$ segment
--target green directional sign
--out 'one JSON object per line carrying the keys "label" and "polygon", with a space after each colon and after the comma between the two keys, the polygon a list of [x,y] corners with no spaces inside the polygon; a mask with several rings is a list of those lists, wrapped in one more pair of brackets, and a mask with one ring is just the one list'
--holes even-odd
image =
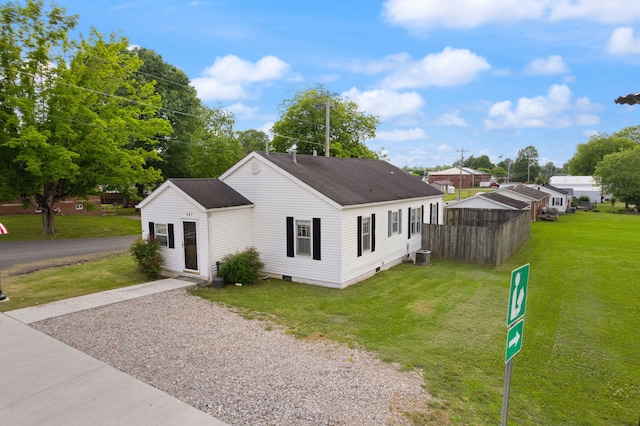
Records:
{"label": "green directional sign", "polygon": [[505,363],[506,363],[521,350],[523,338],[523,332],[524,320],[520,320],[508,330],[505,356]]}
{"label": "green directional sign", "polygon": [[526,308],[526,299],[530,264],[526,264],[512,271],[509,297],[507,321],[507,326],[509,327],[522,317],[524,316]]}

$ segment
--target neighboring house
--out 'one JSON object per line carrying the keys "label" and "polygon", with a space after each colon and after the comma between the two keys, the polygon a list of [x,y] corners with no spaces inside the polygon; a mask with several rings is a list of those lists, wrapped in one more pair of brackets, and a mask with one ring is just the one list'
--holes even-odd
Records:
{"label": "neighboring house", "polygon": [[549,198],[549,194],[523,185],[515,185],[513,186],[501,187],[494,192],[530,204],[531,216],[531,220],[535,221],[539,211],[547,206],[547,202]]}
{"label": "neighboring house", "polygon": [[563,176],[552,176],[549,181],[549,184],[556,188],[565,189],[571,189],[573,192],[573,198],[576,199],[584,196],[589,197],[589,201],[593,203],[600,203],[604,198],[608,200],[612,196],[608,194],[603,194],[601,186],[596,183],[595,179],[591,176],[573,176],[565,175]]}
{"label": "neighboring house", "polygon": [[[57,215],[101,215],[101,201],[99,196],[90,196],[86,198],[61,200],[54,204],[54,210]],[[15,200],[10,202],[0,203],[0,214],[4,215],[13,214],[40,214],[41,210],[35,208],[29,203],[25,209],[21,200]]]}
{"label": "neighboring house", "polygon": [[562,214],[566,213],[571,204],[572,199],[571,194],[572,191],[568,189],[557,188],[549,184],[545,184],[543,185],[528,185],[530,187],[549,194],[549,200],[548,207],[557,209],[558,213]]}
{"label": "neighboring house", "polygon": [[433,183],[437,181],[442,181],[446,180],[451,181],[454,187],[459,188],[461,183],[461,188],[469,188],[479,186],[481,182],[490,182],[491,177],[490,173],[488,173],[465,167],[459,168],[459,166],[444,170],[428,173],[427,178],[428,183]]}
{"label": "neighboring house", "polygon": [[501,194],[496,192],[485,192],[483,193],[479,193],[471,197],[457,201],[453,201],[445,204],[445,209],[454,208],[483,209],[502,210],[530,210],[530,204]]}
{"label": "neighboring house", "polygon": [[[172,225],[174,236],[173,261],[166,264],[168,270],[177,273],[187,270],[209,280],[214,275],[215,263],[228,254],[253,246],[258,250],[265,265],[263,273],[287,280],[335,288],[343,288],[407,260],[415,258],[415,251],[421,249],[421,229],[423,223],[442,223],[443,193],[387,162],[373,160],[252,152],[224,173],[215,184],[217,189],[205,190],[204,194],[215,190],[233,191],[231,198],[239,203],[232,206],[222,200],[216,207],[208,208],[183,184],[193,179],[183,180],[181,190],[174,179],[166,182],[139,204],[145,236],[149,233],[149,223]],[[176,242],[185,236],[179,233],[185,222],[194,222],[190,229],[195,233],[198,269],[185,268],[179,259],[187,254],[175,249]],[[163,251],[166,260],[170,241]]]}

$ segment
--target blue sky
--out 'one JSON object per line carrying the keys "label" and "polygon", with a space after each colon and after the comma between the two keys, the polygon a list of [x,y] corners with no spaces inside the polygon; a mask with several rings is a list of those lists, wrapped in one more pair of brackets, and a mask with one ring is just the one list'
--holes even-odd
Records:
{"label": "blue sky", "polygon": [[425,167],[450,164],[465,150],[464,157],[488,155],[494,163],[505,157],[515,158],[519,149],[532,145],[538,149],[541,164],[551,161],[560,166],[574,155],[577,144],[586,142],[596,132],[612,133],[628,126],[640,124],[640,106],[624,106],[613,103],[618,96],[640,91],[640,1],[628,0],[335,0],[313,1],[204,0],[190,1],[147,0],[58,0],[57,4],[67,8],[67,13],[80,15],[78,31],[87,34],[92,25],[104,34],[115,32],[128,38],[130,43],[157,51],[165,61],[186,72],[205,104],[234,111],[237,130],[256,129],[267,131],[279,116],[279,105],[296,92],[319,84],[356,102],[363,111],[381,117],[376,139],[367,142],[370,149],[387,151],[390,162],[398,166]]}

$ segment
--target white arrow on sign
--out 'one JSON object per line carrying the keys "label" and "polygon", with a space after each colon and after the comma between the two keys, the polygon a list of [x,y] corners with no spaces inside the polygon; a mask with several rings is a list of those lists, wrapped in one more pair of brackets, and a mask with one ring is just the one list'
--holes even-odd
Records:
{"label": "white arrow on sign", "polygon": [[513,290],[510,316],[510,320],[514,319],[519,315],[523,305],[523,301],[525,296],[525,291],[523,287],[519,287],[520,283],[521,274],[522,273],[518,272],[515,279],[514,292]]}
{"label": "white arrow on sign", "polygon": [[516,330],[515,335],[508,343],[508,347],[517,346],[518,343],[520,339],[521,335]]}

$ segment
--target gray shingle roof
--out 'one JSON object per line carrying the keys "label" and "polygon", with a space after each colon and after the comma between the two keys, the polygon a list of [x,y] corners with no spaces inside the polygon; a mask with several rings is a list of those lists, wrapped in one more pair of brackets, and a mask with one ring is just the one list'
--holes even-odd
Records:
{"label": "gray shingle roof", "polygon": [[532,198],[536,200],[541,200],[550,196],[546,193],[523,185],[516,185],[505,188],[507,189],[521,194]]}
{"label": "gray shingle roof", "polygon": [[176,186],[183,191],[206,209],[240,206],[253,204],[247,199],[228,185],[215,178],[199,178],[191,179],[171,178],[170,181]]}
{"label": "gray shingle roof", "polygon": [[486,192],[479,195],[486,198],[487,198],[505,205],[521,210],[529,206],[529,204],[525,202],[511,198],[496,192]]}
{"label": "gray shingle roof", "polygon": [[558,188],[549,184],[543,184],[542,186],[546,188],[548,188],[559,193],[565,194],[568,195],[570,191],[566,189],[560,188]]}
{"label": "gray shingle roof", "polygon": [[343,158],[305,155],[296,155],[295,163],[292,154],[256,152],[264,158],[279,167],[337,203],[343,206],[408,199],[422,197],[442,195],[441,191],[423,182],[420,177],[412,176],[395,166],[385,161],[354,158]]}

